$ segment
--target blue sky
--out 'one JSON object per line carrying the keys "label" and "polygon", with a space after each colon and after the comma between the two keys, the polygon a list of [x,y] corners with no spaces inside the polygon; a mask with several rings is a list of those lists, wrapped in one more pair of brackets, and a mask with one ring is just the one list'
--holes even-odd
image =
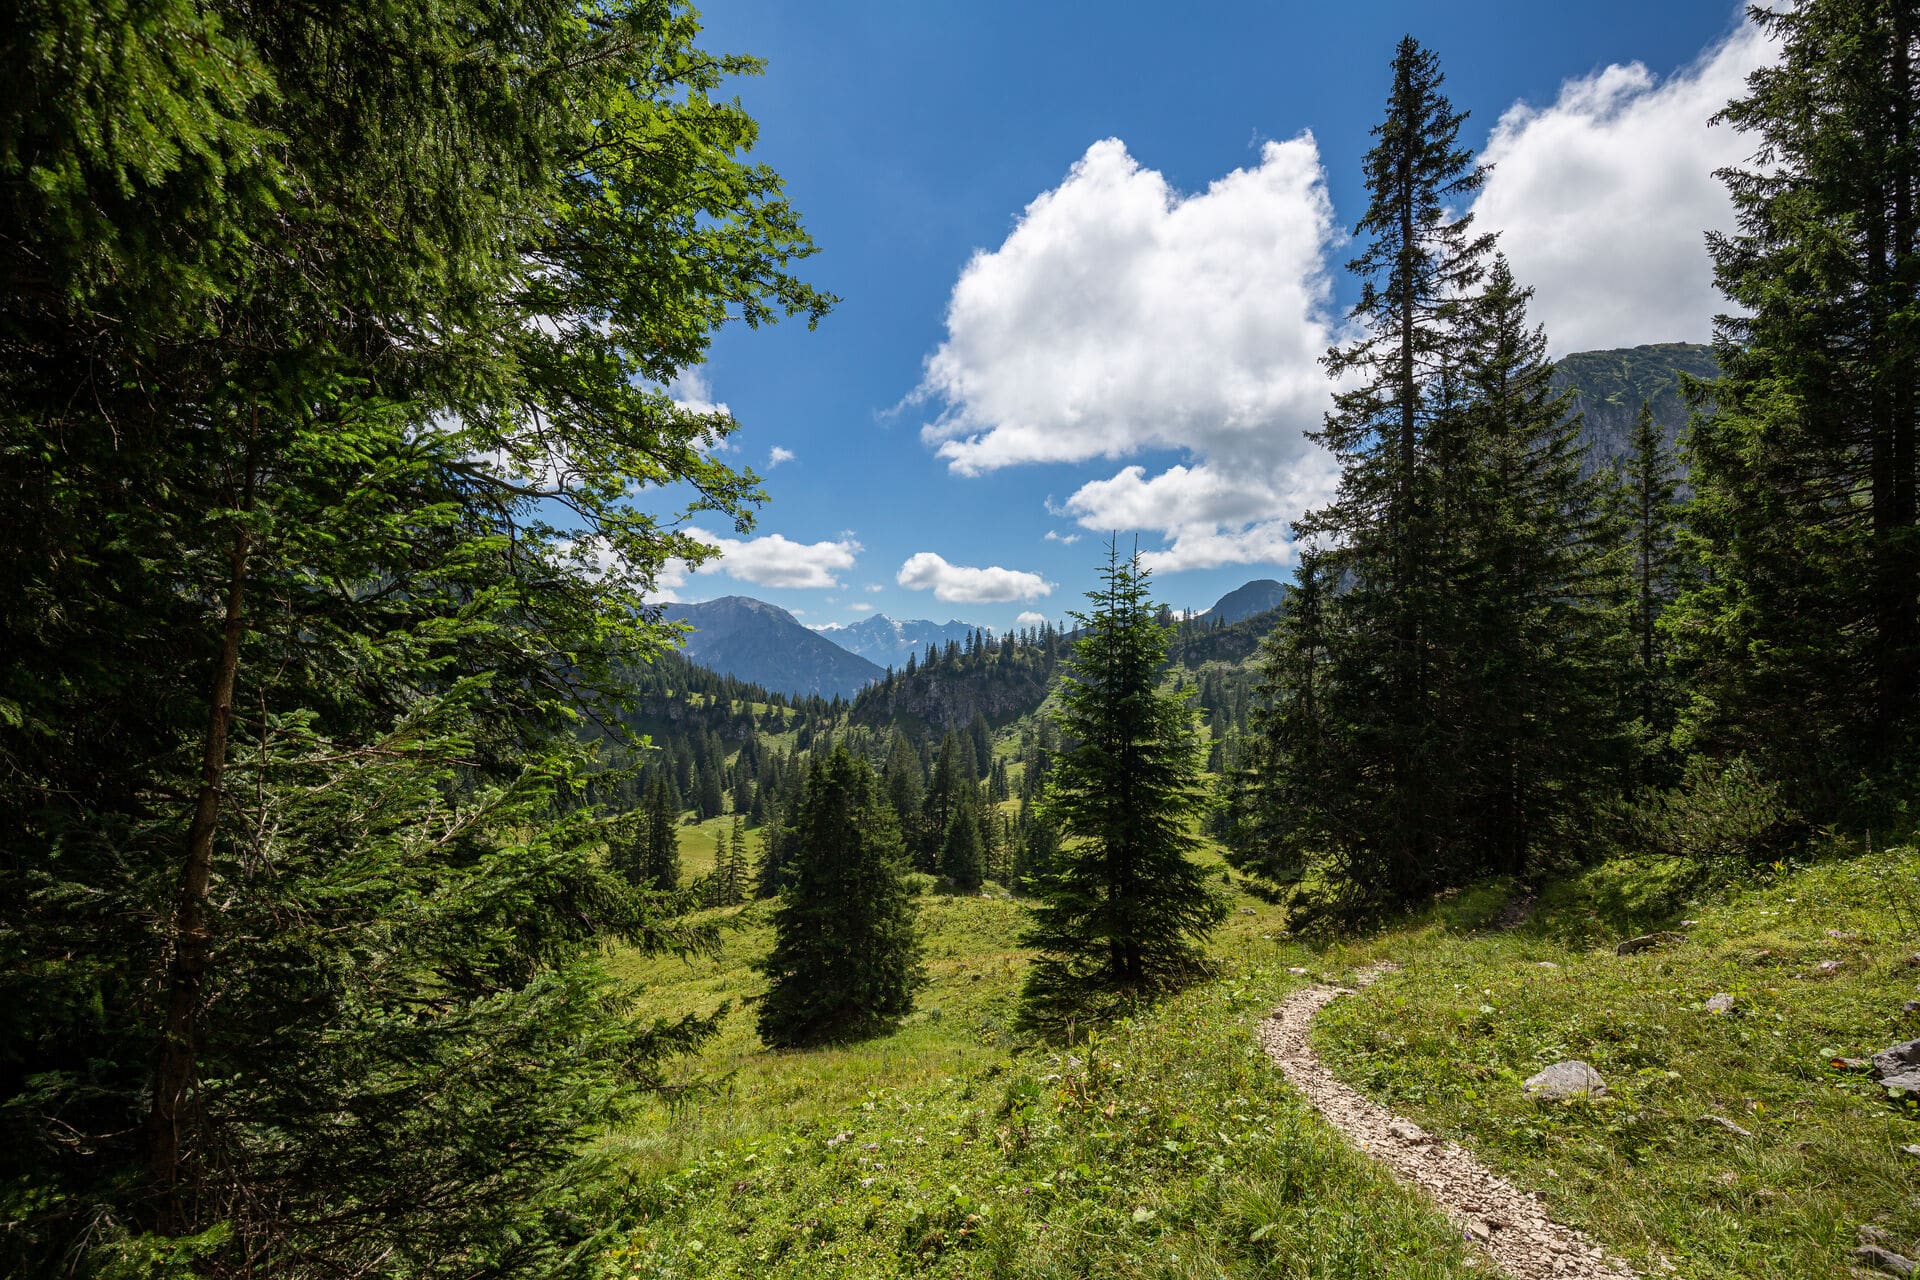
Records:
{"label": "blue sky", "polygon": [[705,46],[765,57],[768,71],[735,87],[762,130],[755,157],[779,170],[821,250],[806,274],[844,300],[818,328],[728,329],[681,395],[724,403],[740,422],[731,456],[763,472],[770,497],[751,540],[728,539],[718,565],[668,586],[679,600],[745,593],[781,604],[812,625],[848,623],[872,612],[1010,626],[1024,612],[1058,618],[1082,604],[1106,529],[1147,551],[1160,600],[1198,609],[1249,578],[1290,576],[1286,524],[1332,483],[1324,458],[1304,440],[1327,395],[1313,359],[1338,332],[1354,294],[1343,237],[1364,207],[1359,165],[1383,106],[1393,46],[1408,31],[1439,53],[1453,102],[1471,112],[1465,140],[1499,162],[1476,212],[1498,229],[1557,351],[1707,338],[1715,307],[1700,234],[1729,216],[1710,169],[1745,156],[1744,140],[1705,121],[1768,52],[1727,3],[1487,4],[1047,5],[740,1],[707,10]]}

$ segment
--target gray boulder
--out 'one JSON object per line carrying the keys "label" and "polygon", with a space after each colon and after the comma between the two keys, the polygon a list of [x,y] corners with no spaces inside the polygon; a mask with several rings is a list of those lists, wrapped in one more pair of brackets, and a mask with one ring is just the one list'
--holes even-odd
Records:
{"label": "gray boulder", "polygon": [[1915,1262],[1880,1245],[1866,1244],[1854,1249],[1854,1257],[1868,1266],[1885,1273],[1900,1276],[1912,1275],[1916,1269]]}
{"label": "gray boulder", "polygon": [[1617,944],[1614,950],[1616,955],[1624,956],[1637,953],[1651,949],[1664,943],[1684,941],[1684,934],[1667,931],[1661,931],[1624,940]]}
{"label": "gray boulder", "polygon": [[1898,1089],[1911,1093],[1920,1094],[1920,1038],[1890,1047],[1872,1056],[1871,1063],[1873,1072],[1881,1085],[1889,1089]]}
{"label": "gray boulder", "polygon": [[1523,1092],[1529,1097],[1543,1101],[1556,1101],[1574,1097],[1603,1097],[1608,1090],[1603,1077],[1589,1065],[1578,1060],[1555,1063],[1523,1082]]}

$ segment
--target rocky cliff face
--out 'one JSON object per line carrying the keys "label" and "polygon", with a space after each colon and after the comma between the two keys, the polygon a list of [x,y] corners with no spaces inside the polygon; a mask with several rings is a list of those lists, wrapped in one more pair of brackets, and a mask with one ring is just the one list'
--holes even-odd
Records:
{"label": "rocky cliff face", "polygon": [[1590,445],[1589,466],[1597,469],[1628,457],[1641,403],[1648,403],[1670,449],[1687,424],[1689,409],[1681,389],[1682,376],[1708,380],[1720,375],[1711,347],[1695,344],[1672,343],[1613,350],[1573,353],[1555,364],[1552,383],[1556,390],[1572,389],[1576,393],[1575,409],[1584,416],[1584,434]]}

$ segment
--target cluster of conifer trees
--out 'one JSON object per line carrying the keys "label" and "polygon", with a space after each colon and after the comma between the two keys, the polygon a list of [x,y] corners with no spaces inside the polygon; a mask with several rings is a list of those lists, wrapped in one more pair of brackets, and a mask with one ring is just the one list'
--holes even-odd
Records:
{"label": "cluster of conifer trees", "polygon": [[1319,436],[1343,467],[1337,498],[1297,526],[1306,548],[1290,610],[1263,658],[1265,709],[1222,818],[1242,864],[1306,886],[1302,909],[1350,920],[1486,874],[1530,874],[1622,839],[1660,839],[1659,823],[1754,779],[1772,796],[1746,845],[1757,855],[1791,832],[1790,809],[1812,822],[1897,823],[1920,766],[1920,525],[1916,525],[1916,383],[1920,381],[1920,147],[1912,128],[1916,25],[1911,5],[1814,2],[1752,12],[1783,52],[1722,115],[1754,140],[1754,167],[1726,172],[1740,228],[1709,241],[1721,286],[1744,315],[1718,321],[1719,380],[1695,387],[1685,502],[1650,416],[1642,412],[1633,456],[1620,474],[1583,467],[1576,419],[1549,386],[1545,336],[1526,319],[1527,290],[1461,207],[1484,178],[1466,149],[1434,55],[1409,38],[1397,52],[1387,114],[1368,159],[1357,339],[1329,353],[1327,368],[1346,385]]}

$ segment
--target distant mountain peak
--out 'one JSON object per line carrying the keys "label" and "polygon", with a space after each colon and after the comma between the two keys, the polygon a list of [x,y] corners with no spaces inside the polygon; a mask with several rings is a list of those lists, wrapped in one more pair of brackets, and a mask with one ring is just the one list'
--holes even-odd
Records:
{"label": "distant mountain peak", "polygon": [[1230,624],[1277,607],[1284,602],[1289,589],[1285,584],[1273,579],[1255,579],[1221,597],[1205,614],[1208,619]]}
{"label": "distant mountain peak", "polygon": [[848,697],[885,674],[881,667],[801,624],[790,612],[768,602],[742,596],[729,596],[701,603],[667,605],[663,612],[668,621],[685,622],[694,628],[686,637],[684,652],[688,658],[719,673],[796,696]]}

